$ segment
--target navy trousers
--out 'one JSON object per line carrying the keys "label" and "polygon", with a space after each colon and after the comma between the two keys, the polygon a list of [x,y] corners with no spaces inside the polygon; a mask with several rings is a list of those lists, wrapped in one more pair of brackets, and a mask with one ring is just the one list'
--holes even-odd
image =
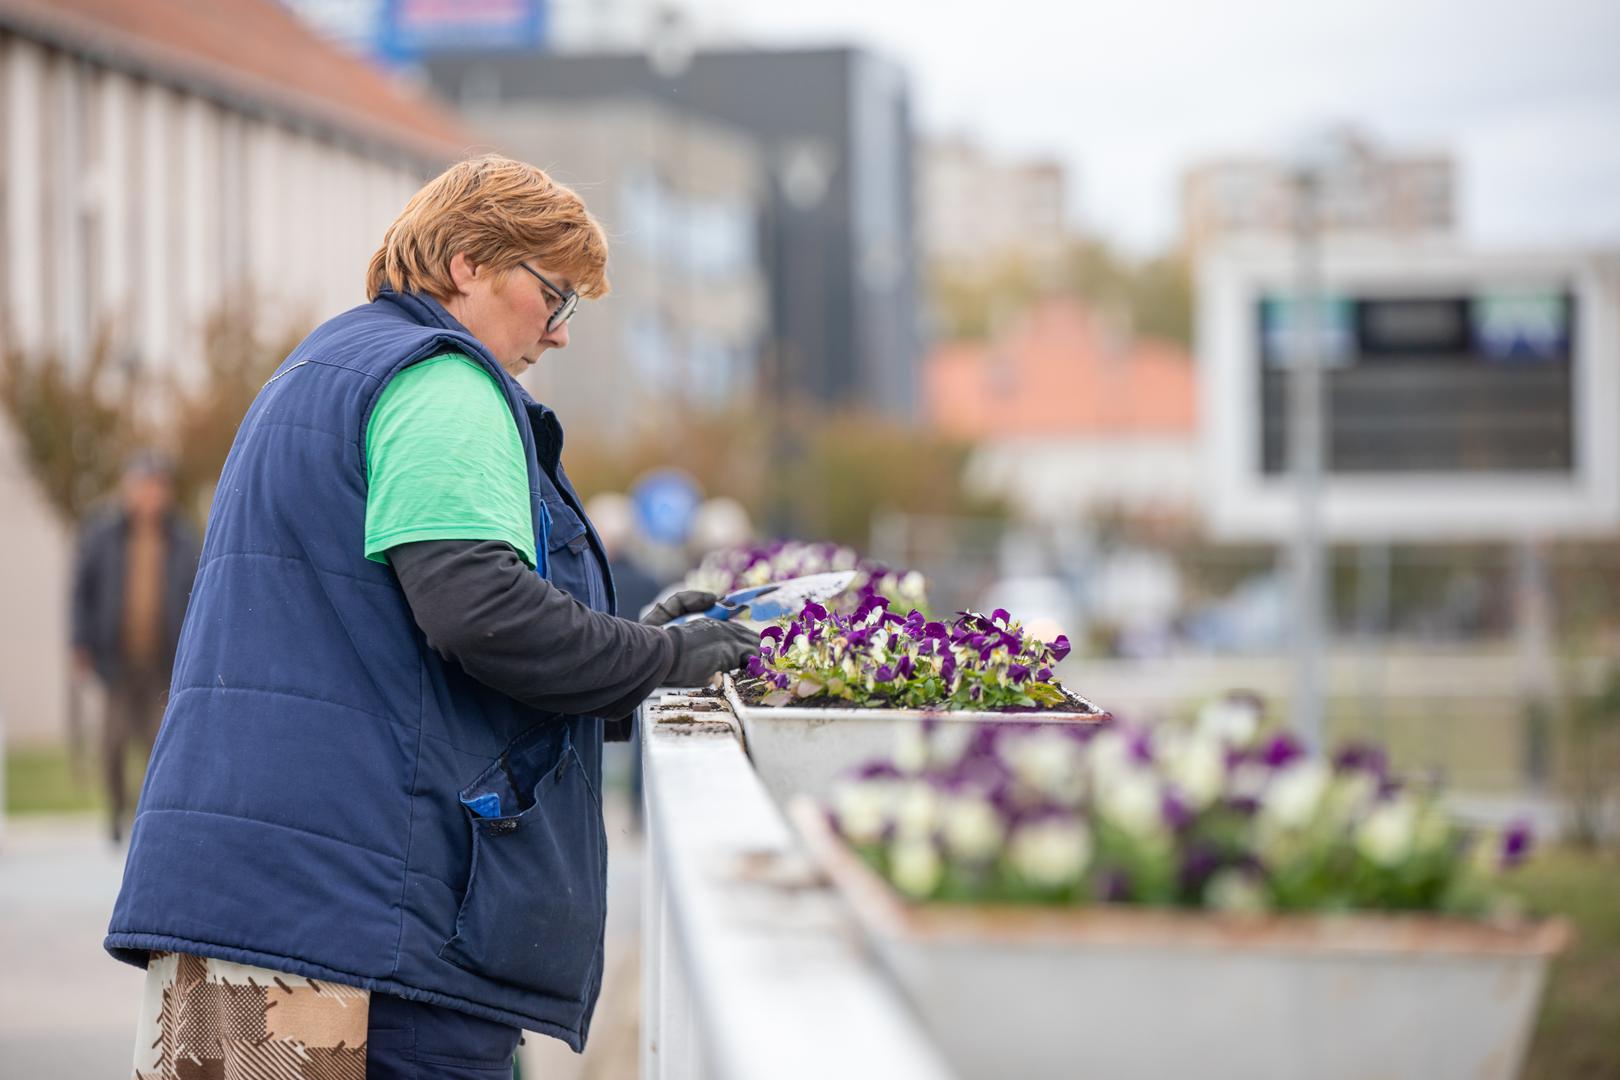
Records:
{"label": "navy trousers", "polygon": [[370,999],[366,1080],[512,1080],[514,1052],[521,1034],[520,1029],[445,1008],[374,992]]}

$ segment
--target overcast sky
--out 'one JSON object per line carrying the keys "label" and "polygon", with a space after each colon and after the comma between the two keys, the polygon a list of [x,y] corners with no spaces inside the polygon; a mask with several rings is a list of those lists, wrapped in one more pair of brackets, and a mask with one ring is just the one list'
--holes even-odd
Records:
{"label": "overcast sky", "polygon": [[811,0],[801,3],[691,0],[704,22],[733,24],[737,33],[762,44],[861,43],[901,62],[910,75],[919,122],[925,133],[964,132],[1011,156],[1053,155],[1070,169],[1071,214],[1076,223],[1142,252],[1163,247],[1177,228],[1176,183],[1182,166],[1201,157],[1253,151],[1282,152],[1325,123],[1350,121],[1398,147],[1449,150],[1459,165],[1460,219],[1465,237],[1490,246],[1565,244],[1620,246],[1620,0],[1111,0]]}

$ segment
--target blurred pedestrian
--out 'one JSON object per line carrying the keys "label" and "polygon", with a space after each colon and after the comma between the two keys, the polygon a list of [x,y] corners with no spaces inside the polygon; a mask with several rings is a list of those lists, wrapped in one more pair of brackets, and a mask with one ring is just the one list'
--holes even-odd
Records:
{"label": "blurred pedestrian", "polygon": [[600,800],[604,721],[625,717],[659,684],[695,685],[742,663],[758,644],[747,628],[707,619],[666,627],[669,618],[713,604],[712,594],[681,593],[643,622],[618,617],[605,551],[561,465],[562,425],[516,381],[548,351],[566,347],[576,306],[607,291],[605,236],[576,194],[533,166],[491,155],[458,163],[416,193],[386,233],[366,275],[369,302],[327,321],[295,349],[261,390],[242,422],[220,477],[164,724],[151,764],[105,946],[115,957],[148,969],[137,1044],[136,1076],[209,1075],[493,1078],[508,1073],[521,1028],[554,1036],[581,1051],[601,984],[606,905],[606,839]]}
{"label": "blurred pedestrian", "polygon": [[663,585],[654,572],[645,566],[637,550],[637,521],[633,504],[628,496],[614,491],[593,496],[587,507],[587,511],[600,536],[611,567],[619,610],[627,615],[638,616],[657,599]]}
{"label": "blurred pedestrian", "polygon": [[173,464],[161,454],[145,451],[127,463],[115,504],[85,523],[80,534],[72,585],[71,630],[75,675],[82,681],[93,674],[103,686],[106,702],[99,744],[113,842],[122,840],[128,803],[126,758],[131,744],[149,753],[159,726],[181,629],[201,547],[194,529],[175,508]]}

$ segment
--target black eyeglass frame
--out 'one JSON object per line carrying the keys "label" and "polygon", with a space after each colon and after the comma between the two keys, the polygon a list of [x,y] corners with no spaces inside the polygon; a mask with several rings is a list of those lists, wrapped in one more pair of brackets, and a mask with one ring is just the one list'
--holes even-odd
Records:
{"label": "black eyeglass frame", "polygon": [[562,290],[537,271],[520,261],[518,265],[534,277],[560,301],[559,306],[550,314],[545,331],[550,334],[570,319],[577,309],[580,295],[574,290]]}

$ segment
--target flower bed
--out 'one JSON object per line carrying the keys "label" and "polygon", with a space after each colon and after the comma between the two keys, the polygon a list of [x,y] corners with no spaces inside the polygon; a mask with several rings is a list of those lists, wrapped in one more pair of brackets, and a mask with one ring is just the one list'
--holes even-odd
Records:
{"label": "flower bed", "polygon": [[833,571],[857,570],[857,576],[849,590],[830,604],[837,610],[852,611],[869,598],[878,595],[891,597],[906,606],[927,610],[926,581],[920,573],[897,569],[861,556],[854,548],[831,543],[813,543],[791,540],[777,540],[743,545],[709,554],[687,577],[681,587],[706,590],[720,595],[781,580]]}
{"label": "flower bed", "polygon": [[988,616],[962,612],[952,624],[933,622],[914,610],[904,617],[889,611],[887,599],[873,596],[848,615],[807,604],[798,617],[762,630],[762,650],[742,678],[727,677],[727,690],[741,723],[748,752],[767,787],[781,803],[800,793],[826,799],[836,778],[853,766],[885,751],[920,718],[957,731],[1016,722],[1095,725],[1111,719],[1106,712],[1056,683],[1051,667],[1069,651],[1066,639],[1045,643],[1029,638],[1004,610]]}
{"label": "flower bed", "polygon": [[1512,1076],[1522,1059],[1549,957],[1568,939],[1564,925],[1515,917],[1496,886],[1497,875],[1525,859],[1530,836],[1520,827],[1489,836],[1467,833],[1444,818],[1429,787],[1398,780],[1375,749],[1354,747],[1326,762],[1308,755],[1290,738],[1127,727],[1010,724],[956,728],[941,724],[913,728],[890,758],[869,762],[835,788],[826,805],[797,800],[791,815],[890,969],[963,1077],[1169,1076],[1322,1077]]}
{"label": "flower bed", "polygon": [[999,609],[990,616],[961,611],[951,624],[930,620],[916,608],[904,616],[889,610],[889,599],[872,595],[847,616],[818,604],[807,604],[797,617],[762,629],[760,654],[752,659],[739,689],[745,702],[769,707],[793,704],[951,710],[1018,710],[1088,711],[1056,683],[1052,669],[1071,650],[1066,636],[1047,643],[1027,635],[1007,611]]}
{"label": "flower bed", "polygon": [[1004,725],[976,730],[970,738],[936,729],[919,731],[920,746],[894,760],[871,762],[836,791],[834,825],[866,862],[911,898],[1068,904],[1110,902],[1250,911],[1412,910],[1481,915],[1493,903],[1492,870],[1516,865],[1528,851],[1529,833],[1517,826],[1490,843],[1448,822],[1432,789],[1396,780],[1379,751],[1364,747],[1344,750],[1330,763],[1310,756],[1286,734],[1236,743],[1210,734],[1126,727],[1023,728]]}

